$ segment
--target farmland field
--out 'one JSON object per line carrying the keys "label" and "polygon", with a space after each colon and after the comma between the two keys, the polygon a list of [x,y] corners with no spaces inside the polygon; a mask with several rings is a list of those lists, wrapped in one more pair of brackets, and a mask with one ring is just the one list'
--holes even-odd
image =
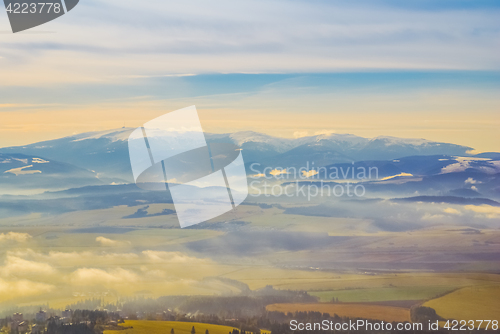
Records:
{"label": "farmland field", "polygon": [[[355,289],[375,289],[399,287],[412,288],[410,287],[435,288],[441,286],[444,290],[473,285],[480,285],[496,283],[500,281],[500,276],[491,274],[453,273],[411,273],[392,274],[386,273],[372,276],[360,274],[342,273],[324,271],[288,270],[273,268],[269,270],[263,267],[259,268],[246,268],[242,267],[241,269],[224,275],[224,277],[234,279],[245,283],[249,285],[251,289],[257,289],[265,287],[267,285],[272,285],[278,289],[284,289],[314,291],[346,290]],[[302,254],[295,254],[298,257]],[[429,298],[435,297],[432,294]]]}
{"label": "farmland field", "polygon": [[467,320],[487,319],[492,320],[499,320],[500,310],[500,285],[491,285],[489,286],[482,286],[466,287],[444,296],[427,302],[424,305],[435,309],[438,315],[446,319]]}
{"label": "farmland field", "polygon": [[410,321],[410,310],[403,308],[377,305],[355,304],[336,304],[322,303],[300,304],[296,303],[294,304],[273,304],[266,307],[267,311],[292,312],[302,312],[311,311],[324,313],[328,313],[333,316],[335,314],[348,317],[357,317],[381,320],[389,322],[395,321],[399,322]]}
{"label": "farmland field", "polygon": [[[457,288],[500,284],[500,275],[481,272],[485,268],[492,269],[494,261],[478,261],[466,264],[466,272],[441,271],[428,271],[424,268],[405,269],[409,262],[432,262],[443,250],[457,252],[488,242],[488,252],[492,251],[500,241],[498,231],[483,230],[481,234],[464,234],[458,227],[432,228],[415,231],[410,234],[378,230],[368,233],[371,222],[361,219],[350,219],[282,214],[283,210],[274,207],[265,209],[255,205],[242,205],[232,214],[231,219],[238,219],[247,232],[241,233],[231,230],[236,227],[222,218],[213,219],[214,228],[179,229],[175,215],[152,216],[141,218],[124,218],[137,212],[143,205],[130,207],[122,205],[106,209],[76,211],[53,215],[34,214],[0,219],[0,234],[16,233],[27,237],[21,241],[8,240],[0,244],[1,265],[5,274],[0,279],[5,288],[0,287],[0,310],[50,303],[51,307],[63,309],[72,304],[91,298],[100,298],[104,304],[123,296],[138,296],[155,298],[174,294],[207,296],[240,294],[240,290],[235,285],[213,277],[228,279],[246,284],[250,290],[258,290],[270,285],[275,289],[307,291],[327,303],[334,297],[345,303],[355,302],[364,303],[392,301],[427,300]],[[19,278],[37,282],[29,290],[7,278],[14,273]],[[165,208],[174,209],[171,204],[150,204],[148,214],[160,213]],[[386,263],[401,263],[399,267],[386,267]],[[282,242],[289,239],[299,241],[300,247],[296,248],[295,242]],[[269,221],[273,221],[273,231],[267,231]],[[454,240],[445,245],[440,238]],[[409,238],[416,242],[407,247]],[[377,270],[378,264],[384,270]]]}
{"label": "farmland field", "polygon": [[340,290],[318,291],[310,291],[308,294],[319,297],[321,302],[328,302],[332,301],[332,298],[338,298],[338,301],[343,302],[372,302],[398,300],[425,300],[430,299],[447,292],[453,290],[453,287],[441,286],[416,286],[412,287],[401,287],[379,288],[360,289]]}
{"label": "farmland field", "polygon": [[227,334],[233,330],[233,327],[224,326],[201,323],[166,321],[157,321],[135,320],[128,320],[120,326],[124,327],[134,327],[123,330],[108,330],[104,331],[104,334],[159,334],[170,333],[171,329],[174,329],[175,334],[191,334],[191,330],[194,325],[197,334],[204,334],[207,329],[210,334]]}

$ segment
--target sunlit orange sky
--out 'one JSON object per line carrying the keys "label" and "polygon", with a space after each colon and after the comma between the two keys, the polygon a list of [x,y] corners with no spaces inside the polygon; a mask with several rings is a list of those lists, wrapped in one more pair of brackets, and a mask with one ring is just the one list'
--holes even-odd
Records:
{"label": "sunlit orange sky", "polygon": [[422,138],[470,146],[479,152],[500,150],[500,93],[500,35],[499,6],[497,2],[432,1],[410,2],[381,1],[341,2],[322,1],[312,2],[255,1],[251,3],[230,1],[177,3],[147,2],[137,8],[135,1],[99,0],[90,3],[83,1],[71,12],[57,20],[22,33],[12,34],[5,13],[0,10],[0,147],[26,144],[83,132],[137,126],[164,113],[191,105],[197,105],[204,129],[209,132],[257,131],[285,137],[297,137],[327,132],[350,133],[366,137],[389,136]]}

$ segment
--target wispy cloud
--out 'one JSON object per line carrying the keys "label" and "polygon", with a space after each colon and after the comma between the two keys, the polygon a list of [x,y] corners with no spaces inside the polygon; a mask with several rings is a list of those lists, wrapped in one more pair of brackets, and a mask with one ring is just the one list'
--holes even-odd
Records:
{"label": "wispy cloud", "polygon": [[8,277],[27,277],[34,276],[38,278],[41,276],[45,276],[52,275],[56,273],[56,271],[53,267],[46,263],[42,263],[33,261],[29,261],[22,258],[9,255],[6,259],[4,266],[0,267],[1,271],[1,275]]}
{"label": "wispy cloud", "polygon": [[106,271],[101,269],[93,268],[79,268],[69,276],[70,282],[76,285],[88,285],[88,286],[104,284],[104,285],[111,284],[117,284],[124,283],[129,284],[135,282],[139,279],[137,275],[131,271],[120,268],[118,268]]}
{"label": "wispy cloud", "polygon": [[494,219],[500,217],[500,208],[487,205],[476,206],[474,205],[466,205],[464,209],[472,211],[480,215],[486,216],[487,218]]}
{"label": "wispy cloud", "polygon": [[26,296],[31,296],[38,295],[52,291],[55,287],[55,286],[48,284],[30,281],[31,280],[17,280],[13,281],[5,280],[0,278],[0,301],[2,302],[8,300],[12,298],[18,298]]}
{"label": "wispy cloud", "polygon": [[130,242],[126,241],[116,240],[114,240],[101,236],[97,237],[96,238],[96,242],[100,243],[102,247],[103,246],[123,246],[130,245]]}
{"label": "wispy cloud", "polygon": [[[302,1],[224,1],[209,2],[198,0],[187,2],[166,3],[158,0],[142,3],[139,8],[136,2],[129,0],[83,2],[71,13],[38,29],[53,30],[54,34],[4,35],[2,43],[2,69],[0,77],[3,83],[29,85],[45,82],[90,82],[117,81],[119,77],[135,78],[168,75],[241,72],[249,73],[324,71],[356,69],[500,69],[500,63],[495,43],[499,38],[498,6],[464,6],[460,4],[443,6],[415,5],[400,6],[395,2],[383,1],[354,3],[350,2]],[[7,18],[2,11],[0,22],[8,29]]]}
{"label": "wispy cloud", "polygon": [[8,233],[4,233],[0,234],[0,242],[8,240],[19,242],[25,242],[31,239],[31,235],[27,234],[28,233],[9,232]]}

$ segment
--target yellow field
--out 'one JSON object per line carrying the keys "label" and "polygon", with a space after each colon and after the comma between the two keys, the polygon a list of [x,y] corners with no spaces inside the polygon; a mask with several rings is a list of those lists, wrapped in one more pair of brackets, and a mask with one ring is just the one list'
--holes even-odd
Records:
{"label": "yellow field", "polygon": [[299,312],[312,311],[324,313],[329,313],[332,317],[335,313],[340,316],[353,317],[353,318],[357,317],[387,321],[387,322],[398,321],[396,322],[410,321],[410,311],[407,309],[395,307],[361,304],[337,304],[321,303],[301,304],[295,303],[293,304],[273,304],[266,307],[267,311],[292,312]]}
{"label": "yellow field", "polygon": [[432,308],[436,310],[437,314],[444,318],[448,319],[465,320],[500,320],[500,285],[492,285],[488,286],[482,286],[466,287],[439,298],[428,301],[424,305]]}
{"label": "yellow field", "polygon": [[121,324],[122,327],[133,327],[133,328],[122,330],[105,330],[103,334],[161,334],[170,333],[171,329],[174,329],[175,334],[190,334],[193,326],[194,326],[197,334],[205,334],[207,328],[210,334],[227,334],[233,330],[233,327],[224,326],[201,323],[167,321],[126,320],[125,324]]}

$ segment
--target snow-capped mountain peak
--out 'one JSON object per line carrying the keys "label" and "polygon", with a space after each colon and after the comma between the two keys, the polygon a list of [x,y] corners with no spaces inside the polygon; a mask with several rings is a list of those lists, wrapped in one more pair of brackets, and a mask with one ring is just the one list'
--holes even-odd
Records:
{"label": "snow-capped mountain peak", "polygon": [[73,142],[81,141],[91,139],[100,139],[105,138],[111,140],[112,142],[119,141],[127,141],[134,128],[128,128],[124,127],[120,129],[116,129],[101,131],[89,132],[71,136],[67,137],[72,139]]}
{"label": "snow-capped mountain peak", "polygon": [[377,141],[382,142],[386,145],[384,146],[402,145],[406,145],[419,146],[431,144],[440,144],[425,139],[419,138],[403,138],[388,136],[379,136],[374,138],[370,141]]}

